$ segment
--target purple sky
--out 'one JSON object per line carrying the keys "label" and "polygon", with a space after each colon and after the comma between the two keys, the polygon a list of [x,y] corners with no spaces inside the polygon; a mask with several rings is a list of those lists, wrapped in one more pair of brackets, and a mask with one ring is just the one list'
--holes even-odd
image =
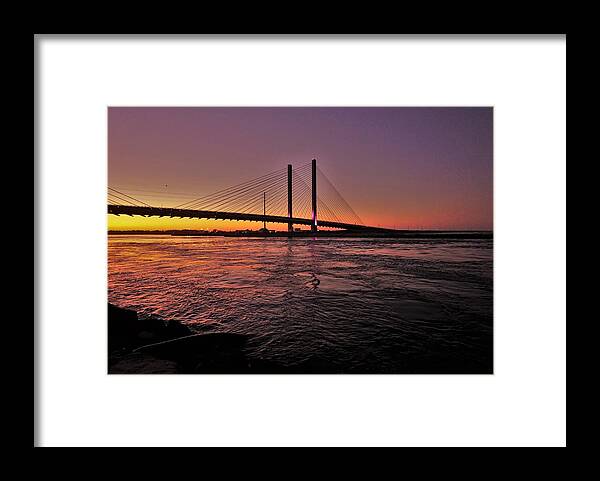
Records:
{"label": "purple sky", "polygon": [[283,168],[289,163],[298,166],[316,158],[319,166],[367,224],[403,228],[492,229],[493,179],[493,109],[487,107],[443,108],[140,108],[111,107],[108,113],[109,148],[109,185],[135,194],[148,203],[170,205],[190,199],[179,194],[205,194]]}

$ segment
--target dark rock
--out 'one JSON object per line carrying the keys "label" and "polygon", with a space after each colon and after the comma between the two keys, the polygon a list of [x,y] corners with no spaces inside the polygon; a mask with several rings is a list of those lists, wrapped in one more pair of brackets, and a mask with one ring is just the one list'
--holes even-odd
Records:
{"label": "dark rock", "polygon": [[165,321],[159,318],[153,317],[145,319],[138,319],[136,311],[121,308],[108,303],[108,344],[109,352],[121,349],[131,349],[148,343],[157,342],[174,339],[185,336],[189,336],[193,333],[188,327],[175,320]]}
{"label": "dark rock", "polygon": [[137,338],[143,341],[145,341],[145,343],[149,343],[149,341],[158,341],[156,334],[150,331],[144,330],[137,333]]}
{"label": "dark rock", "polygon": [[139,353],[129,353],[115,357],[109,366],[108,373],[111,374],[174,374],[180,372],[176,362],[157,358],[149,354]]}
{"label": "dark rock", "polygon": [[175,338],[187,336],[193,334],[193,331],[186,326],[177,321],[173,320],[170,320],[166,323],[164,331],[167,338]]}
{"label": "dark rock", "polygon": [[108,303],[108,344],[109,350],[117,349],[131,344],[131,340],[135,337],[140,330],[141,324],[135,311],[121,308]]}
{"label": "dark rock", "polygon": [[[108,325],[109,373],[127,373],[167,372],[206,373],[240,373],[253,372],[252,364],[247,358],[244,351],[247,336],[231,333],[206,332],[197,334],[179,321],[173,320],[166,321],[155,317],[139,320],[136,312],[108,304]],[[216,330],[216,326],[207,324],[199,327],[204,331]],[[263,364],[258,371],[268,371],[268,366]]]}
{"label": "dark rock", "polygon": [[154,317],[150,317],[143,320],[143,329],[154,333],[159,334],[165,329],[165,321],[159,318]]}
{"label": "dark rock", "polygon": [[249,363],[243,351],[247,336],[230,333],[209,333],[192,335],[171,340],[139,347],[134,352],[149,354],[158,358],[172,360],[178,363],[182,368],[184,372],[211,373],[236,373],[247,372],[249,368]]}

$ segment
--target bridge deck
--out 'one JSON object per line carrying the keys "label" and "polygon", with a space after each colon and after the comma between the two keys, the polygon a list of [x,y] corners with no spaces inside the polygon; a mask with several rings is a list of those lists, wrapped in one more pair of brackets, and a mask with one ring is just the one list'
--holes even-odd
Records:
{"label": "bridge deck", "polygon": [[[128,206],[113,204],[108,204],[108,214],[136,216],[134,215],[144,216],[175,217],[182,218],[190,218],[247,221],[251,221],[274,223],[304,225],[310,226],[313,220],[301,218],[247,213],[225,212],[201,210],[170,208],[147,207],[139,206]],[[323,220],[318,220],[318,226],[351,230],[388,230],[375,227]]]}

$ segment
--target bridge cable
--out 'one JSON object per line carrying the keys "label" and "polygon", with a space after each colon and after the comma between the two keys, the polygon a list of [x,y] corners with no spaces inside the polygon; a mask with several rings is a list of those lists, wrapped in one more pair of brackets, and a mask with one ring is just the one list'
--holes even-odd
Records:
{"label": "bridge cable", "polygon": [[246,194],[253,192],[262,188],[264,189],[269,188],[273,185],[281,183],[283,181],[278,177],[271,178],[265,179],[246,186],[237,191],[233,191],[220,194],[214,198],[206,199],[200,202],[196,202],[193,206],[197,208],[201,207],[207,211],[209,207],[218,206],[229,203],[237,199],[242,198]]}
{"label": "bridge cable", "polygon": [[265,178],[285,172],[286,172],[286,168],[268,173],[256,178],[231,186],[227,188],[223,189],[204,195],[185,203],[175,206],[178,208],[188,205],[207,198],[213,196],[235,190],[240,188],[248,184],[250,184]]}
{"label": "bridge cable", "polygon": [[134,201],[142,204],[148,207],[152,207],[151,206],[133,197],[123,193],[109,186],[108,189],[118,193]]}

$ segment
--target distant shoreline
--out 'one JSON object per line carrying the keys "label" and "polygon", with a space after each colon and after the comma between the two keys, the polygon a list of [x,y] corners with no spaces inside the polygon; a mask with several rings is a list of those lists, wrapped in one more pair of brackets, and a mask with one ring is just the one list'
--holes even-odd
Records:
{"label": "distant shoreline", "polygon": [[311,238],[315,237],[326,238],[394,238],[417,239],[493,239],[493,231],[469,231],[463,230],[459,231],[417,230],[398,230],[386,232],[350,231],[319,231],[315,234],[308,231],[302,231],[290,233],[286,231],[271,231],[267,233],[259,231],[213,231],[207,232],[203,231],[185,230],[109,230],[107,235],[157,235],[191,237],[235,237],[268,238]]}

